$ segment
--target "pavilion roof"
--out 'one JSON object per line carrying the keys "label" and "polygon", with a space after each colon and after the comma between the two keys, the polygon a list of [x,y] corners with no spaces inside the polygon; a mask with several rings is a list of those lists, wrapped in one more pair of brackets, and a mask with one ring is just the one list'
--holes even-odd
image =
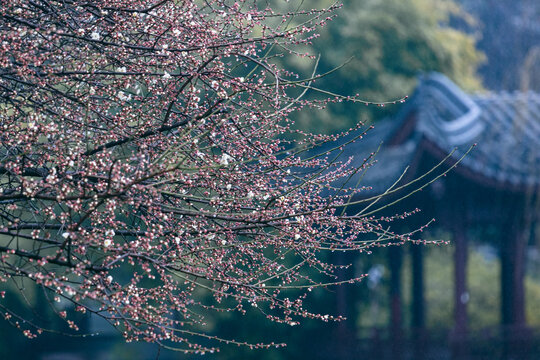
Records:
{"label": "pavilion roof", "polygon": [[[428,142],[441,154],[449,154],[455,150],[452,156],[456,161],[474,144],[478,144],[464,159],[459,166],[487,184],[523,189],[540,186],[540,93],[527,92],[467,94],[442,74],[432,73],[422,77],[415,92],[409,101],[395,117],[381,121],[362,139],[349,148],[344,156],[355,155],[354,165],[360,165],[372,152],[377,151],[374,164],[364,173],[359,185],[373,187],[368,193],[381,193],[398,180],[419,151],[426,151],[424,143]],[[349,184],[353,184],[357,181],[353,179]]]}

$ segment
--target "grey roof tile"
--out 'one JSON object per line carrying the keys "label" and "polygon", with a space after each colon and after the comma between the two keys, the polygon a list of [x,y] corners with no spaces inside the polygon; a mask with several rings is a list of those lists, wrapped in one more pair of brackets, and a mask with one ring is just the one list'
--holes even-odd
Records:
{"label": "grey roof tile", "polygon": [[[399,178],[412,159],[422,138],[428,139],[443,151],[448,153],[457,148],[454,156],[458,157],[475,142],[477,146],[464,160],[462,165],[477,174],[503,184],[515,186],[540,186],[540,94],[532,92],[492,93],[470,95],[466,94],[447,78],[440,74],[435,73],[424,76],[410,101],[409,108],[395,118],[386,120],[376,125],[375,129],[349,151],[358,155],[365,154],[375,150],[382,140],[383,145],[376,157],[379,161],[368,170],[363,180],[363,186],[373,186],[373,192],[381,192]],[[406,142],[392,147],[385,144],[401,125],[412,107],[417,112],[418,118],[415,130]]]}

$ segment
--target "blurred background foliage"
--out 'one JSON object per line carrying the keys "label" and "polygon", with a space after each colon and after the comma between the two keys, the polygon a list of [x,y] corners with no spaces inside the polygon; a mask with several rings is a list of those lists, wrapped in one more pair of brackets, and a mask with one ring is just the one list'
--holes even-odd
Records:
{"label": "blurred background foliage", "polygon": [[[335,72],[319,81],[314,85],[341,95],[358,95],[361,99],[372,102],[381,102],[397,100],[411,94],[416,84],[419,73],[437,71],[446,75],[467,91],[477,91],[483,88],[476,70],[486,58],[475,46],[477,34],[450,27],[450,21],[474,25],[474,18],[462,10],[458,4],[451,0],[345,0],[335,19],[331,21],[322,29],[320,37],[314,40],[312,46],[304,51],[317,56],[321,56],[317,72],[321,74],[346,64]],[[325,111],[307,110],[298,114],[297,127],[311,131],[332,132],[354,126],[359,121],[368,123],[389,115],[396,111],[400,106],[391,105],[382,109],[376,106],[362,106],[352,103],[340,103],[329,106]],[[312,72],[314,61],[307,59],[293,58],[291,65],[306,76]],[[309,7],[326,7],[332,4],[331,0],[310,1]]]}

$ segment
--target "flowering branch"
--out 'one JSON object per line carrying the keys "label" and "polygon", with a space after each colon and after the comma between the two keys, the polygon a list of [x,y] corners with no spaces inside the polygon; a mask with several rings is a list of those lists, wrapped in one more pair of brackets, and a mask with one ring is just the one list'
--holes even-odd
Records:
{"label": "flowering branch", "polygon": [[[250,344],[208,335],[204,330],[205,318],[210,311],[244,311],[247,303],[273,321],[296,326],[303,317],[331,321],[342,317],[307,312],[302,303],[310,289],[344,283],[334,273],[340,267],[327,262],[324,252],[339,250],[363,252],[374,246],[407,241],[411,234],[398,235],[388,231],[385,224],[393,218],[380,219],[360,213],[353,215],[341,211],[361,190],[346,184],[351,175],[368,167],[369,160],[359,169],[350,168],[350,161],[328,160],[325,154],[302,156],[318,145],[339,140],[349,133],[330,136],[303,133],[294,147],[285,138],[292,123],[291,114],[305,107],[322,107],[333,101],[361,101],[315,88],[316,66],[311,77],[301,80],[278,64],[277,57],[296,54],[286,49],[311,42],[316,28],[332,18],[332,9],[278,13],[247,0],[171,1],[129,0],[71,1],[11,1],[0,8],[0,255],[0,281],[22,277],[73,304],[76,312],[89,312],[107,319],[128,341],[145,340],[168,346],[172,342],[185,352],[202,352],[217,350],[201,344],[201,338],[256,347],[281,346],[277,344]],[[44,329],[36,322],[27,322],[26,336],[32,337]],[[317,91],[328,97],[322,100],[305,100],[306,91]],[[66,311],[56,311],[75,331],[78,327]],[[6,309],[6,319],[18,316]],[[345,281],[360,282],[363,276]],[[209,292],[211,300],[199,294]]]}

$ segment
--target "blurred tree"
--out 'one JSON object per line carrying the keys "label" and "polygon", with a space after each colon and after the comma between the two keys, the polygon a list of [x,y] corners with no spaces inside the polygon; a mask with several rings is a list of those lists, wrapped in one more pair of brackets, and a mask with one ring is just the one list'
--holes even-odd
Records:
{"label": "blurred tree", "polygon": [[[377,102],[399,99],[411,92],[415,86],[418,73],[426,71],[438,71],[448,76],[464,89],[470,91],[482,89],[482,85],[476,74],[476,69],[485,57],[475,47],[476,40],[474,36],[453,28],[449,24],[450,20],[455,18],[468,23],[475,21],[452,0],[367,0],[357,1],[345,0],[343,8],[338,17],[329,24],[321,33],[321,38],[314,41],[309,51],[323,55],[319,65],[321,72],[330,71],[352,58],[349,63],[327,79],[322,79],[323,87],[338,93],[355,94],[368,101]],[[373,107],[356,108],[347,104],[333,104],[324,112],[307,111],[300,114],[298,125],[304,127],[322,127],[326,132],[349,126],[360,120],[371,120],[379,118],[390,113]],[[307,71],[311,64],[296,57],[297,65]],[[320,5],[330,3],[330,0],[317,0]],[[394,111],[398,108],[392,105],[390,111]]]}

